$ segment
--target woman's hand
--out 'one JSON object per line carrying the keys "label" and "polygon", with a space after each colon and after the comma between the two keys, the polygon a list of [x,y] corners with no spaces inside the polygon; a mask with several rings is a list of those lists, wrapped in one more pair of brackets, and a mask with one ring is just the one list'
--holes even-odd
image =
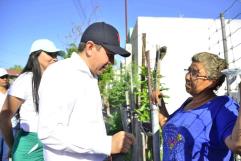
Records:
{"label": "woman's hand", "polygon": [[157,90],[153,91],[152,92],[152,96],[151,100],[153,104],[158,105],[159,109],[159,123],[161,127],[165,124],[169,116],[168,112],[166,108],[165,103],[163,99],[163,96],[161,92]]}
{"label": "woman's hand", "polygon": [[156,91],[152,91],[151,98],[152,104],[154,104],[160,106],[161,104],[161,99],[160,99],[162,96],[161,92],[158,90],[154,90]]}

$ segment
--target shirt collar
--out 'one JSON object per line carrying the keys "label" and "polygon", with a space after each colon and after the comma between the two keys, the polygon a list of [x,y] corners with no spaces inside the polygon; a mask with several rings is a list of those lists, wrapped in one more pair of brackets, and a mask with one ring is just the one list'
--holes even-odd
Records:
{"label": "shirt collar", "polygon": [[71,60],[72,59],[74,64],[73,64],[77,70],[81,70],[81,71],[86,73],[92,78],[96,78],[98,77],[94,77],[90,71],[90,70],[86,63],[80,56],[80,55],[75,52],[73,52],[71,56]]}

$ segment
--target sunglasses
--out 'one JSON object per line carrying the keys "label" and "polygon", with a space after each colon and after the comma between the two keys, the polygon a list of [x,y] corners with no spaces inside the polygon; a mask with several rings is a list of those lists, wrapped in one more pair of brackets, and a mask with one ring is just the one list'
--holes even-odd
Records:
{"label": "sunglasses", "polygon": [[9,75],[4,75],[0,77],[0,79],[8,79],[9,77]]}
{"label": "sunglasses", "polygon": [[58,54],[55,52],[46,52],[49,56],[53,58],[57,58]]}

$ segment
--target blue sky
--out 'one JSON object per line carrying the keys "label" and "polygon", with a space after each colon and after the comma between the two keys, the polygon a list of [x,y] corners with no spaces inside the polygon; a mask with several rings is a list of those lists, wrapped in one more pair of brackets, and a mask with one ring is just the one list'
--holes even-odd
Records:
{"label": "blue sky", "polygon": [[[113,25],[119,30],[121,38],[121,46],[124,47],[125,41],[125,24],[124,5],[125,0],[31,0],[0,0],[0,18],[1,22],[0,29],[0,67],[8,68],[16,65],[20,65],[23,67],[26,63],[28,57],[31,44],[35,39],[43,38],[47,38],[53,41],[58,48],[65,50],[70,42],[78,42],[79,38],[75,37],[77,28],[81,26],[82,31],[90,22],[99,21],[104,21]],[[236,14],[241,11],[241,0],[159,0],[128,0],[128,27],[132,27],[134,26],[138,16],[169,17],[205,18],[210,18],[214,19],[218,17],[221,12],[228,8],[233,4],[232,11],[226,13],[227,17],[232,18],[236,12]]]}

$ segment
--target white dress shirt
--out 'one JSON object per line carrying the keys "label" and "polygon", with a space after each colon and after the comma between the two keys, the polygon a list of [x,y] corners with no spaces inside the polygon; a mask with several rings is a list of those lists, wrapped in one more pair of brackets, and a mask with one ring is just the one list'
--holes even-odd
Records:
{"label": "white dress shirt", "polygon": [[97,78],[93,77],[88,67],[78,54],[73,53],[71,57],[53,64],[46,69],[42,77],[39,89],[39,95],[40,99],[39,106],[39,122],[38,135],[44,146],[44,155],[45,161],[75,161],[79,160],[88,161],[103,161],[107,155],[110,155],[111,149],[111,136],[107,136],[102,113],[102,102],[98,86],[98,82]]}

